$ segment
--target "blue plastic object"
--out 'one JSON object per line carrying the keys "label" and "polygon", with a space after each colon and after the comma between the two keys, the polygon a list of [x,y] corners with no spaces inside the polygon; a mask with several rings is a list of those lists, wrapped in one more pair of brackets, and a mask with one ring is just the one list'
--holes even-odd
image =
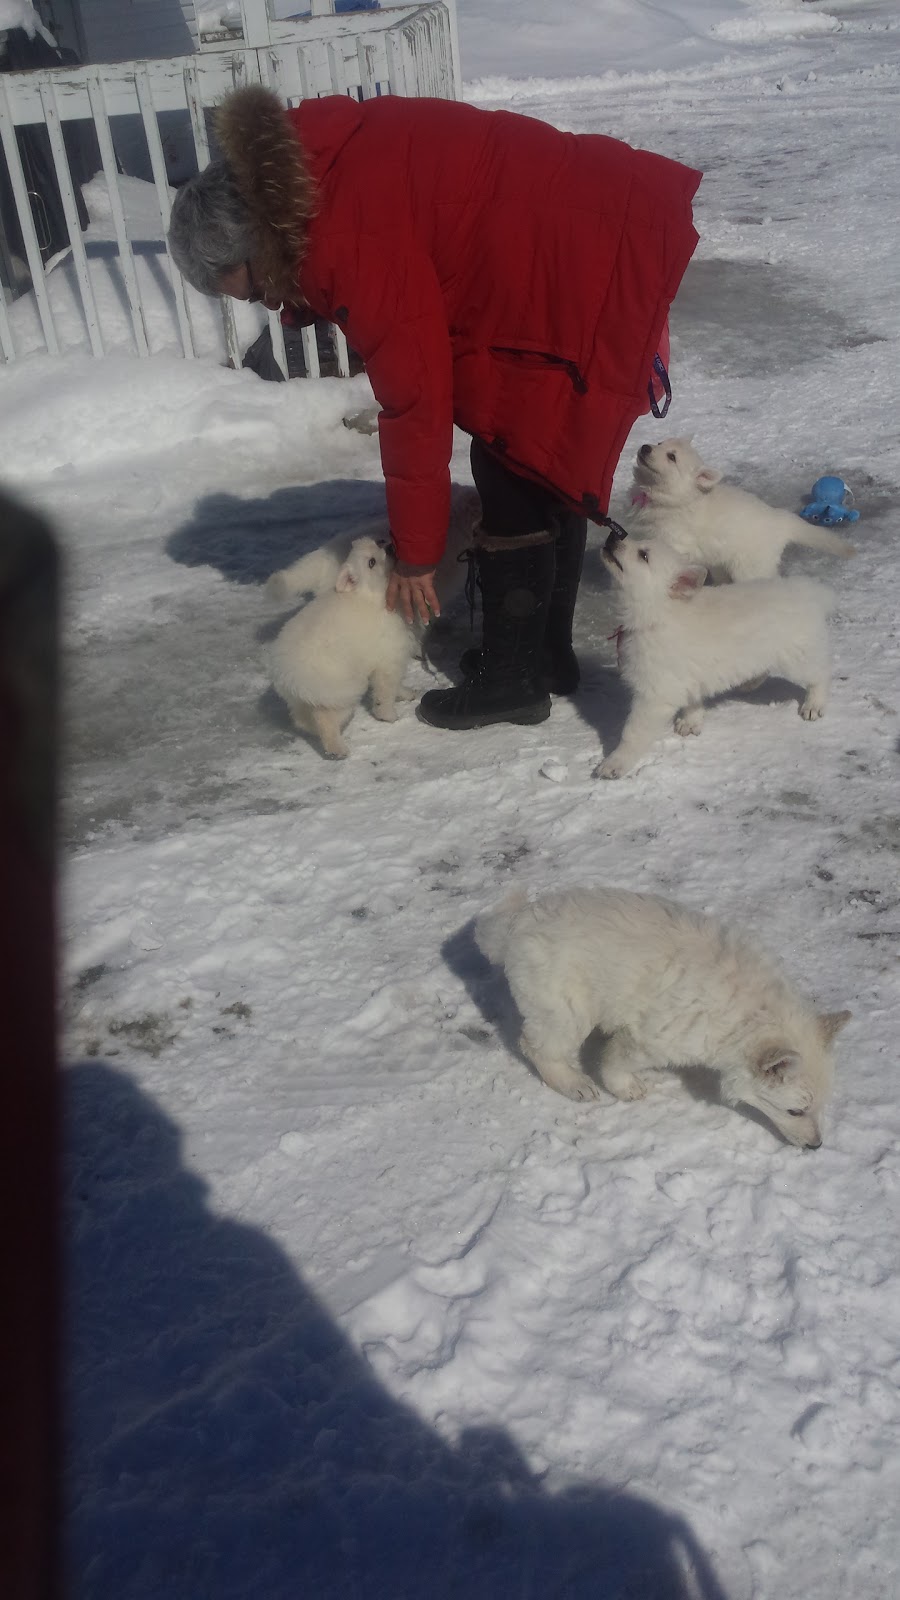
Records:
{"label": "blue plastic object", "polygon": [[[335,14],[346,14],[354,12],[371,11],[380,9],[380,0],[336,0],[335,7]],[[299,17],[307,17],[311,14],[309,5],[299,6],[297,11],[280,19],[289,21]]]}
{"label": "blue plastic object", "polygon": [[852,497],[852,493],[845,481],[836,476],[822,476],[812,487],[811,500],[799,514],[806,520],[824,526],[833,526],[845,521],[854,522],[859,519],[860,512],[847,503]]}

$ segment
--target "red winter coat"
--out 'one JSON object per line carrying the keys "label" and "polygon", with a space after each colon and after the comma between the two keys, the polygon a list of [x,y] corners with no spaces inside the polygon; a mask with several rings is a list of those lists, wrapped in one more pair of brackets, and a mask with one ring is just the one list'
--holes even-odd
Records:
{"label": "red winter coat", "polygon": [[401,560],[433,565],[443,551],[448,517],[452,423],[481,439],[514,470],[547,486],[588,515],[606,511],[615,466],[633,422],[648,409],[647,385],[667,313],[697,241],[690,210],[700,173],[603,136],[566,134],[531,118],[451,102],[384,97],[360,104],[342,96],[304,102],[288,113],[318,192],[298,287],[314,312],[337,323],[362,358],[381,410],[379,432],[392,534]]}

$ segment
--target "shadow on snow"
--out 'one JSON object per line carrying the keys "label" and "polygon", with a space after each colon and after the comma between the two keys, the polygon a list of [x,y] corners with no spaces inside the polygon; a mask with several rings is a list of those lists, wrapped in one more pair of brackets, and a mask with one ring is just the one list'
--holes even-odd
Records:
{"label": "shadow on snow", "polygon": [[502,1595],[548,1594],[582,1600],[724,1600],[723,1592],[687,1524],[637,1496],[594,1484],[551,1494],[530,1471],[512,1439],[499,1428],[469,1428],[452,1446],[382,1387],[278,1247],[258,1230],[216,1215],[208,1208],[205,1184],[182,1164],[179,1129],[124,1073],[101,1062],[84,1062],[66,1073],[70,1260],[70,1458],[69,1592],[81,1600],[121,1595],[131,1600],[195,1600],[201,1595],[223,1600],[287,1600],[303,1594],[333,1600],[417,1600],[423,1595],[493,1600]]}
{"label": "shadow on snow", "polygon": [[199,501],[189,522],[169,536],[165,549],[173,561],[188,566],[211,566],[229,581],[242,584],[262,584],[274,573],[358,522],[386,516],[384,488],[381,482],[341,479],[282,488],[263,498],[244,499],[225,493],[210,494]]}

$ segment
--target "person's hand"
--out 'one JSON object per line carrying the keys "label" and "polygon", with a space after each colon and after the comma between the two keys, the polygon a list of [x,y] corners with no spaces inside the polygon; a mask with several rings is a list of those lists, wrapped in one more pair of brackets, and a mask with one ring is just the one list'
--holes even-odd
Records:
{"label": "person's hand", "polygon": [[440,605],[433,585],[434,571],[411,577],[402,576],[396,572],[392,573],[388,584],[386,602],[388,611],[394,611],[398,606],[407,622],[411,624],[416,617],[425,625],[434,617],[440,616]]}

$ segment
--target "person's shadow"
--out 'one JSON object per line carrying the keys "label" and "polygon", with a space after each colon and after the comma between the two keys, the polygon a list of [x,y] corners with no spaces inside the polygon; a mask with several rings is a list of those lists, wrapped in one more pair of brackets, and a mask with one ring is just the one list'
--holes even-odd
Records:
{"label": "person's shadow", "polygon": [[636,1496],[595,1484],[555,1494],[545,1491],[503,1429],[471,1428],[452,1446],[385,1390],[298,1276],[285,1254],[259,1231],[210,1211],[203,1182],[182,1165],[178,1128],[125,1073],[102,1062],[84,1062],[66,1072],[69,1229],[69,1455],[68,1594],[80,1600],[299,1600],[407,1600],[552,1595],[569,1600],[726,1600],[710,1565],[685,1521]]}
{"label": "person's shadow", "polygon": [[387,516],[383,483],[366,480],[339,479],[282,488],[263,498],[246,499],[220,492],[200,498],[189,521],[170,535],[165,548],[172,561],[189,566],[211,566],[230,582],[261,585],[272,574],[356,524]]}

